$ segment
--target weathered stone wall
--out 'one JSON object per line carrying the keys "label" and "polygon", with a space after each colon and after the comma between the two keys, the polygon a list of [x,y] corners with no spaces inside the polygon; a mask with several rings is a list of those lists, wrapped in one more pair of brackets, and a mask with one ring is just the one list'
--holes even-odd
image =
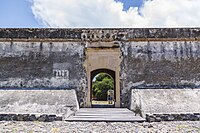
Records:
{"label": "weathered stone wall", "polygon": [[39,40],[44,42],[47,41],[61,40],[64,41],[84,41],[91,42],[89,41],[97,42],[102,41],[100,42],[122,41],[128,42],[133,41],[144,41],[161,40],[166,41],[177,40],[181,41],[182,40],[190,40],[194,41],[196,40],[200,40],[200,28],[120,28],[116,29],[102,28],[104,29],[99,28],[95,29],[62,29],[50,28],[46,29],[42,28],[43,29],[33,28],[1,28],[0,31],[0,40],[4,41],[17,40],[28,40],[37,41]]}
{"label": "weathered stone wall", "polygon": [[146,121],[149,122],[154,122],[169,121],[200,121],[200,113],[188,113],[186,114],[147,114],[146,117]]}
{"label": "weathered stone wall", "polygon": [[[170,41],[162,42],[153,42],[132,42],[126,43],[122,45],[123,53],[123,60],[122,71],[124,74],[126,85],[130,85],[132,81],[132,86],[148,87],[153,87],[160,86],[169,88],[170,86],[175,87],[180,87],[186,85],[191,85],[191,87],[198,87],[200,79],[200,66],[199,68],[200,62],[200,42],[194,41],[195,42],[187,41],[179,41],[181,42],[174,41],[168,42]],[[135,83],[141,83],[139,84],[133,84]]]}
{"label": "weathered stone wall", "polygon": [[130,109],[134,111],[137,115],[142,115],[144,118],[146,114],[185,114],[190,113],[188,114],[195,113],[199,113],[200,109],[200,98],[199,100],[200,94],[200,89],[132,89],[131,92],[131,99]]}
{"label": "weathered stone wall", "polygon": [[155,28],[145,29],[140,29],[0,29],[0,88],[24,88],[67,89],[73,88],[77,90],[80,104],[83,105],[87,91],[87,81],[85,68],[83,66],[85,59],[85,49],[88,47],[92,48],[96,47],[103,48],[110,48],[119,46],[121,51],[121,69],[120,74],[121,96],[121,107],[129,107],[131,95],[131,89],[136,88],[138,89],[143,88],[155,89],[156,88],[168,89],[173,88],[199,88],[200,82],[200,28],[165,28],[153,29]]}
{"label": "weathered stone wall", "polygon": [[0,88],[66,88],[64,89],[71,88],[69,89],[76,88],[80,88],[81,84],[84,79],[83,58],[84,50],[84,45],[77,42],[14,42],[0,42]]}
{"label": "weathered stone wall", "polygon": [[[130,42],[122,43],[121,47],[123,55],[123,59],[121,69],[121,75],[122,79],[124,79],[122,84],[124,93],[129,93],[130,88],[149,88],[156,89],[154,88],[162,89],[167,88],[165,89],[176,88],[199,88],[200,86],[200,41],[147,41],[145,42]],[[128,101],[121,101],[127,104]],[[122,96],[126,100],[127,96]]]}
{"label": "weathered stone wall", "polygon": [[21,116],[22,114],[26,114],[38,116],[45,115],[55,115],[60,117],[64,119],[71,115],[73,115],[74,112],[79,109],[79,106],[77,101],[76,94],[75,90],[71,89],[73,90],[0,90],[0,114],[18,114]]}

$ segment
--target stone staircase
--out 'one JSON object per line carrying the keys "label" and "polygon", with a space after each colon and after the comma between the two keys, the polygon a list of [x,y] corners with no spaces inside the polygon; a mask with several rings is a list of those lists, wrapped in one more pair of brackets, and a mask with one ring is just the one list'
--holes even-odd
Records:
{"label": "stone staircase", "polygon": [[145,119],[139,116],[135,116],[135,114],[131,111],[126,108],[80,108],[75,114],[75,115],[70,117],[65,120],[68,121],[77,121],[84,122],[82,121],[99,122],[103,122],[101,121],[108,122],[144,122],[145,120]]}

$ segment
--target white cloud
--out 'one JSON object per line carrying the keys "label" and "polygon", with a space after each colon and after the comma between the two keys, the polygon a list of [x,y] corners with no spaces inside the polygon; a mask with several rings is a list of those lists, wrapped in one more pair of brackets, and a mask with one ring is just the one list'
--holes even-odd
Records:
{"label": "white cloud", "polygon": [[123,11],[123,3],[117,2],[113,0],[32,0],[33,3],[32,8],[33,13],[37,20],[41,21],[45,26],[50,27],[200,27],[200,0],[146,0],[143,6],[139,9],[135,7],[131,7],[128,11]]}

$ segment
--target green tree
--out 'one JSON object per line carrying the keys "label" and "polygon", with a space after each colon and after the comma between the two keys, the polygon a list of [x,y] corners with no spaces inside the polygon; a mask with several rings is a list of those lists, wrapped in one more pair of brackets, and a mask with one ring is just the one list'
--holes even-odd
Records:
{"label": "green tree", "polygon": [[99,100],[106,101],[107,99],[107,91],[111,89],[112,91],[114,88],[114,82],[113,78],[109,75],[105,73],[101,73],[96,76],[94,81],[93,82],[92,86],[93,92],[93,96]]}

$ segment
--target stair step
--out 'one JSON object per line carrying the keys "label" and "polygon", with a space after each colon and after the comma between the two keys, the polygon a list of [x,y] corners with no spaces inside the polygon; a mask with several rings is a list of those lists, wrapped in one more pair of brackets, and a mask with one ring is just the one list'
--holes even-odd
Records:
{"label": "stair step", "polygon": [[139,116],[135,116],[135,114],[131,111],[125,108],[80,108],[75,114],[75,116],[72,116],[66,119],[66,121],[85,121],[98,122],[102,121],[109,122],[144,122],[145,120],[145,119]]}

